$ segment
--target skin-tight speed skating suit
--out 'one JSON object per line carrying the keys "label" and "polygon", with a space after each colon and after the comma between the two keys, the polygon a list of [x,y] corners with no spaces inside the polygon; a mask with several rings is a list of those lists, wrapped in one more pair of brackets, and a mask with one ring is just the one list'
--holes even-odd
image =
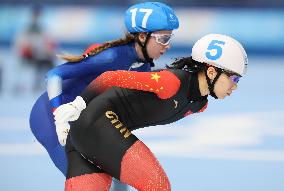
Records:
{"label": "skin-tight speed skating suit", "polygon": [[46,92],[39,97],[33,107],[30,116],[30,127],[34,135],[37,139],[46,149],[57,168],[65,175],[67,170],[67,161],[64,148],[60,144],[57,137],[52,111],[61,105],[69,102],[72,100],[82,92],[90,82],[103,72],[111,70],[125,70],[146,71],[150,71],[150,64],[147,63],[143,64],[139,59],[135,50],[134,43],[130,43],[125,45],[117,46],[107,49],[94,56],[91,56],[79,62],[73,63],[66,63],[58,66],[48,72],[46,77],[49,97]]}
{"label": "skin-tight speed skating suit", "polygon": [[198,83],[198,75],[179,69],[170,69],[161,71],[145,72],[117,71],[106,72],[101,75],[91,83],[81,95],[86,102],[87,106],[82,112],[78,120],[71,123],[71,129],[68,136],[66,150],[69,164],[67,178],[65,185],[65,191],[78,190],[90,190],[107,191],[109,188],[111,176],[140,190],[153,190],[158,191],[163,190],[170,190],[170,184],[166,175],[159,163],[151,151],[135,136],[130,132],[136,129],[150,126],[168,124],[179,120],[190,114],[203,111],[207,106],[208,101],[206,96],[201,96]]}

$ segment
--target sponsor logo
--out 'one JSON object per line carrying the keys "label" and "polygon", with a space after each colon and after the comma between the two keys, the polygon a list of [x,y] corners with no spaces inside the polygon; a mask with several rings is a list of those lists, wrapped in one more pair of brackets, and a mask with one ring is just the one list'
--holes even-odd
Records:
{"label": "sponsor logo", "polygon": [[124,126],[123,123],[120,122],[118,118],[117,114],[112,111],[106,111],[105,116],[109,119],[111,119],[110,123],[111,122],[114,126],[114,127],[120,131],[120,133],[125,137],[123,138],[128,138],[131,134],[131,132],[127,129],[128,128]]}

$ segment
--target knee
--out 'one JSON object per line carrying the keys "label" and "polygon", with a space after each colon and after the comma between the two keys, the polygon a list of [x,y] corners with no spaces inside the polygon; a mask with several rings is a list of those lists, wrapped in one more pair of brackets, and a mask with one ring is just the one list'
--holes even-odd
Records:
{"label": "knee", "polygon": [[163,170],[162,172],[159,170],[157,170],[161,172],[156,172],[156,177],[150,178],[152,180],[149,182],[145,182],[144,185],[141,190],[146,191],[150,190],[161,191],[171,191],[171,185],[169,180],[167,176],[164,172]]}

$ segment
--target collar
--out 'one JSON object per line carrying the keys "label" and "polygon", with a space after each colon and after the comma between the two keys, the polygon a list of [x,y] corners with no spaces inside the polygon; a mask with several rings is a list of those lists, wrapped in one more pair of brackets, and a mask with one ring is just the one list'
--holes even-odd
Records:
{"label": "collar", "polygon": [[191,74],[191,78],[189,84],[189,92],[188,97],[190,101],[195,101],[202,100],[207,98],[207,94],[206,96],[202,96],[199,88],[198,73],[189,73]]}

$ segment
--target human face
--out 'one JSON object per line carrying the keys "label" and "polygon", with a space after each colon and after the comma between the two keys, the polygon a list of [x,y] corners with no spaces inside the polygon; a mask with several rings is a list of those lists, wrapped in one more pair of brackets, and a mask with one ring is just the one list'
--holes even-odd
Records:
{"label": "human face", "polygon": [[218,79],[215,84],[214,91],[216,95],[219,99],[223,99],[227,96],[229,96],[231,95],[233,91],[237,89],[237,84],[239,80],[240,77],[236,75],[233,75],[227,74],[223,72]]}
{"label": "human face", "polygon": [[163,31],[159,31],[155,32],[152,33],[147,45],[147,49],[149,57],[153,59],[157,59],[167,51],[170,47],[170,40],[172,36],[172,31],[164,30]]}
{"label": "human face", "polygon": [[[217,80],[214,87],[214,92],[218,98],[219,99],[223,99],[227,96],[230,96],[235,89],[237,89],[237,84],[240,78],[238,75],[222,70],[222,72],[218,79]],[[208,78],[209,77],[212,81],[217,75],[217,73],[216,68],[212,67],[209,67],[207,71]]]}

